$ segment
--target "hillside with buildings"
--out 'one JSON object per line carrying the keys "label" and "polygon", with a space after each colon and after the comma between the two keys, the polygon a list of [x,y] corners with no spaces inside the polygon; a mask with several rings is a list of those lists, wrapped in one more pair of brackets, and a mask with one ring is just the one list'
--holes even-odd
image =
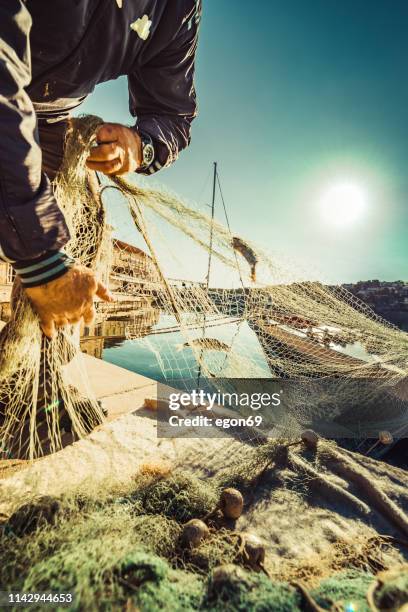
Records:
{"label": "hillside with buildings", "polygon": [[408,283],[403,281],[387,281],[371,280],[369,281],[363,281],[353,284],[345,284],[344,287],[372,308],[377,314],[408,332]]}
{"label": "hillside with buildings", "polygon": [[[127,299],[133,310],[141,298],[145,306],[145,298],[151,296],[160,281],[158,273],[150,256],[136,246],[115,239],[112,243],[113,247],[113,259],[109,282],[111,290],[120,296],[120,311],[125,309],[124,303]],[[408,282],[399,280],[395,281],[368,280],[344,284],[344,288],[372,308],[377,314],[404,330],[408,332]],[[0,261],[0,320],[7,321],[10,315],[9,308],[9,299],[15,274],[11,265]],[[184,282],[181,286],[185,287],[190,283]]]}

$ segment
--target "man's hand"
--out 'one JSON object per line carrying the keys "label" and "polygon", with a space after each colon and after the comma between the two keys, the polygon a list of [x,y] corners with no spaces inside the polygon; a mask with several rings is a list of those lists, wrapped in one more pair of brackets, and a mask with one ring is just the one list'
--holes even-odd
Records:
{"label": "man's hand", "polygon": [[39,317],[42,330],[47,337],[51,338],[55,335],[56,327],[61,327],[69,323],[73,324],[77,323],[83,318],[85,324],[90,324],[94,318],[95,312],[93,301],[95,295],[104,301],[111,302],[113,298],[107,289],[102,283],[98,283],[92,271],[78,264],[61,277],[55,280],[40,286],[24,289]]}
{"label": "man's hand", "polygon": [[101,125],[96,133],[97,146],[92,147],[91,152],[86,162],[89,169],[102,172],[107,175],[119,175],[135,171],[141,165],[142,159],[142,150],[141,139],[136,131],[122,125],[113,123],[109,123]]}

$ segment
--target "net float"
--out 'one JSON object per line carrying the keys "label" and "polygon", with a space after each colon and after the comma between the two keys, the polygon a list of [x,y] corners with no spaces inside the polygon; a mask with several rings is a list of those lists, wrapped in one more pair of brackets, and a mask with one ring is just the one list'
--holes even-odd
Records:
{"label": "net float", "polygon": [[236,520],[240,517],[243,511],[244,501],[242,494],[237,489],[231,488],[226,488],[221,493],[219,506],[224,517]]}
{"label": "net float", "polygon": [[264,544],[256,535],[252,534],[242,534],[243,541],[243,545],[244,555],[246,557],[246,561],[253,567],[257,567],[261,566],[264,562],[266,553]]}
{"label": "net float", "polygon": [[308,429],[303,431],[301,435],[301,439],[304,444],[310,448],[316,448],[319,440],[319,437],[317,433],[310,429]]}
{"label": "net float", "polygon": [[379,434],[379,441],[384,445],[389,445],[393,443],[394,441],[394,439],[392,435],[389,431],[380,431]]}
{"label": "net float", "polygon": [[202,521],[198,519],[192,519],[184,525],[181,537],[182,542],[185,546],[189,546],[191,548],[195,548],[199,546],[203,540],[209,536],[209,530],[206,524]]}

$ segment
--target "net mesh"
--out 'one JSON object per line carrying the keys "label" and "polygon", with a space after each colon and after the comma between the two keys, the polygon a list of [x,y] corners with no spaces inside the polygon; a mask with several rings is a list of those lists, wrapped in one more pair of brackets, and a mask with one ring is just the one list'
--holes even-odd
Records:
{"label": "net mesh", "polygon": [[[79,351],[79,328],[73,325],[59,331],[54,340],[48,340],[41,332],[38,319],[20,286],[15,284],[12,295],[12,314],[10,322],[1,331],[0,376],[0,437],[2,458],[21,457],[32,459],[45,453],[58,451],[62,445],[85,435],[103,420],[103,414],[90,389]],[[83,264],[98,270],[102,261],[107,258],[105,231],[104,211],[100,198],[95,197],[95,188],[85,166],[88,145],[100,120],[90,119],[78,124],[73,124],[72,131],[68,134],[64,162],[55,183],[55,191],[73,237],[67,246],[67,252]]]}
{"label": "net mesh", "polygon": [[[154,353],[165,380],[197,379],[282,378],[302,381],[330,377],[338,380],[338,402],[309,401],[307,409],[301,392],[295,405],[298,413],[335,419],[354,392],[351,380],[372,379],[379,383],[369,389],[375,401],[385,392],[395,399],[395,409],[388,415],[381,414],[381,423],[401,432],[404,426],[406,411],[401,385],[406,376],[408,359],[408,335],[375,314],[372,310],[343,288],[326,285],[312,278],[312,274],[269,254],[248,240],[233,234],[228,227],[168,191],[148,188],[121,177],[106,178],[101,186],[86,169],[85,162],[101,119],[94,117],[74,119],[67,139],[64,164],[55,182],[56,195],[73,236],[66,250],[81,263],[93,268],[102,279],[109,280],[119,302],[111,308],[125,309],[125,302],[137,301],[137,311],[127,316],[123,325],[126,338]],[[2,331],[1,342],[0,406],[2,454],[22,453],[31,458],[60,448],[65,436],[81,437],[102,420],[101,411],[89,388],[78,345],[79,330],[76,326],[60,330],[55,340],[49,341],[42,336],[37,319],[23,293],[15,287],[12,319]],[[102,202],[112,190],[127,207],[134,228],[144,241],[144,250],[113,240]],[[210,256],[214,281],[210,284],[210,265],[204,282],[190,281],[183,271],[201,267],[205,270]],[[101,321],[108,307],[100,304],[98,315]]]}

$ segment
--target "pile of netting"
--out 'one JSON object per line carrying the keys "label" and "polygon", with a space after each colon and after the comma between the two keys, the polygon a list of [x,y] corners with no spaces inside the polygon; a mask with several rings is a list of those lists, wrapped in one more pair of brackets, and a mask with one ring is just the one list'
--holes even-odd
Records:
{"label": "pile of netting", "polygon": [[[384,394],[393,401],[393,410],[381,410],[381,426],[373,423],[373,430],[390,429],[397,435],[405,425],[406,410],[402,385],[407,373],[408,355],[408,335],[378,317],[366,306],[342,288],[325,285],[270,256],[249,241],[233,234],[229,228],[166,191],[142,187],[119,176],[100,185],[86,169],[85,160],[94,141],[94,133],[101,120],[92,116],[74,120],[67,139],[64,164],[55,182],[56,196],[70,227],[72,238],[66,250],[80,262],[93,268],[106,280],[114,278],[113,290],[123,298],[141,297],[169,323],[156,326],[155,332],[177,331],[183,339],[177,346],[164,345],[161,351],[147,338],[138,340],[152,324],[151,309],[147,308],[145,322],[142,309],[127,326],[127,337],[154,351],[165,377],[185,379],[199,377],[203,379],[276,378],[299,380],[331,378],[337,381],[335,397],[312,400],[310,392],[300,393],[297,401],[291,401],[291,413],[307,422],[317,417],[334,423],[343,410],[373,414],[373,406],[384,405]],[[15,288],[13,314],[1,337],[0,370],[0,434],[2,458],[15,455],[33,457],[60,448],[63,436],[80,437],[102,421],[102,414],[88,387],[78,348],[78,327],[63,329],[52,342],[42,336],[37,319],[24,295]],[[109,193],[108,186],[126,201],[135,229],[143,239],[146,253],[140,255],[141,267],[130,270],[116,261],[102,200]],[[203,282],[188,282],[186,275],[173,282],[166,271],[167,259],[179,257],[182,244],[189,244],[210,259],[228,284]],[[362,406],[350,381],[376,381],[363,391],[369,407]],[[181,262],[191,273],[197,265],[187,250],[187,261]],[[281,427],[280,435],[291,433],[289,424]],[[168,256],[163,251],[169,237]]]}
{"label": "pile of netting", "polygon": [[[323,551],[319,556],[320,562],[312,570],[301,565],[287,573],[266,555],[264,543],[255,536],[239,530],[236,523],[243,506],[236,502],[241,490],[244,494],[247,506],[268,465],[283,462],[282,447],[272,444],[253,452],[246,463],[238,462],[235,467],[220,472],[211,479],[198,477],[182,470],[174,470],[164,463],[145,464],[127,490],[89,492],[85,495],[62,499],[43,497],[22,506],[0,525],[0,591],[71,593],[73,599],[67,602],[70,610],[102,610],[121,609],[151,612],[155,610],[184,611],[203,610],[222,611],[273,610],[286,611],[347,609],[376,611],[368,602],[375,602],[379,609],[398,609],[408,598],[407,570],[405,566],[396,566],[392,572],[385,566],[379,538],[370,546],[368,540],[344,543],[340,554],[325,566]],[[42,603],[32,609],[45,609]]]}
{"label": "pile of netting", "polygon": [[[38,319],[20,286],[15,283],[12,294],[12,317],[0,334],[0,447],[2,459],[17,457],[33,458],[44,453],[57,451],[61,448],[64,436],[67,441],[82,437],[103,420],[103,414],[90,389],[79,354],[79,327],[71,326],[59,331],[54,340],[49,340],[42,334]],[[57,198],[66,218],[72,238],[65,250],[81,263],[97,270],[105,258],[106,234],[105,213],[100,199],[95,192],[94,178],[85,170],[85,161],[89,145],[99,121],[92,120],[83,122],[80,129],[74,129],[67,141],[65,161],[56,180],[55,189]]]}

